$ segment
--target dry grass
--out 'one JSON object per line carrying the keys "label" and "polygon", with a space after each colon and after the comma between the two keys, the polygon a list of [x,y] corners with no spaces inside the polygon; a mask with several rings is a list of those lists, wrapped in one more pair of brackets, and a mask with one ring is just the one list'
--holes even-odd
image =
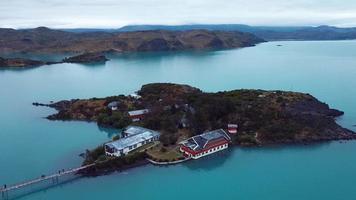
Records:
{"label": "dry grass", "polygon": [[[163,147],[162,143],[152,148],[147,151],[147,154],[156,160],[163,160],[172,161],[177,160],[183,156],[183,155],[179,150],[179,146],[177,145],[173,145],[169,147]],[[164,150],[166,151],[162,151],[162,148],[166,149]]]}

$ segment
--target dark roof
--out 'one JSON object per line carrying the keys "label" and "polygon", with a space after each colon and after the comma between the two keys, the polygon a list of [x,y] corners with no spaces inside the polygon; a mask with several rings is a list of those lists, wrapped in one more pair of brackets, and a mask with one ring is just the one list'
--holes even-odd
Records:
{"label": "dark roof", "polygon": [[118,101],[112,101],[114,102],[110,102],[107,106],[110,108],[112,107],[116,107],[120,104],[119,103]]}
{"label": "dark roof", "polygon": [[222,139],[229,141],[231,140],[231,139],[227,133],[222,129],[217,129],[219,130],[215,130],[203,133],[203,134],[192,137],[182,142],[183,145],[188,147],[193,150],[198,151],[204,148],[210,141]]}

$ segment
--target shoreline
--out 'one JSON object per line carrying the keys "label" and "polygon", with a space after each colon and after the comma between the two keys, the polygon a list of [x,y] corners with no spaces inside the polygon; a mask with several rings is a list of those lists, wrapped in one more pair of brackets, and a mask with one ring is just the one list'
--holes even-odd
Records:
{"label": "shoreline", "polygon": [[[137,162],[131,165],[127,165],[121,168],[105,170],[93,172],[78,172],[78,175],[85,177],[96,177],[110,175],[114,173],[120,173],[128,171],[132,169],[138,168],[150,165],[157,167],[167,167],[185,163],[190,161],[194,161],[194,159],[188,159],[170,162],[157,162],[152,160],[148,158],[144,158],[144,159]],[[306,143],[283,143],[263,145],[240,145],[234,144],[236,145],[232,145],[227,149],[222,152],[230,150],[234,151],[238,149],[257,149],[262,150],[270,148],[280,148],[282,149],[294,147],[298,147],[302,148],[307,146],[310,147],[336,142],[334,143],[346,143],[356,141],[356,133],[355,138],[351,139],[329,140],[325,140]],[[212,154],[204,157],[209,159],[216,154]]]}

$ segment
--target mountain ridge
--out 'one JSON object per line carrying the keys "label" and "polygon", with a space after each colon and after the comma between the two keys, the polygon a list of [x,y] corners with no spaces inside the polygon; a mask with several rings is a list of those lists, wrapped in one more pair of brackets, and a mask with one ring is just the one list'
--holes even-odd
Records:
{"label": "mountain ridge", "polygon": [[64,29],[62,30],[73,32],[129,32],[133,31],[154,30],[168,30],[175,31],[194,30],[198,29],[228,31],[238,31],[250,33],[254,34],[259,37],[265,40],[337,40],[356,39],[356,27],[343,28],[332,26],[325,25],[315,26],[251,26],[243,24],[192,24],[190,25],[129,25],[116,29]]}
{"label": "mountain ridge", "polygon": [[0,29],[0,53],[70,53],[107,52],[126,52],[149,51],[165,51],[188,50],[223,49],[253,46],[264,41],[253,34],[235,31],[220,31],[198,30],[178,31],[156,30],[111,33],[105,32],[87,32],[77,33],[60,30],[56,30],[43,27],[39,27],[34,29],[25,29],[21,30],[9,29]]}

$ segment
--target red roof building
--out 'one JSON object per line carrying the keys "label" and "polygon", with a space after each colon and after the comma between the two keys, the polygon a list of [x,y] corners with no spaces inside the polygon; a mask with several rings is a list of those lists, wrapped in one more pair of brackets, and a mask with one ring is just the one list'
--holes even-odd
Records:
{"label": "red roof building", "polygon": [[182,151],[186,157],[190,157],[194,159],[197,159],[210,154],[223,150],[228,148],[228,146],[231,141],[231,139],[227,133],[222,129],[212,131],[203,133],[203,134],[192,137],[180,143],[181,144],[180,149],[181,153]]}
{"label": "red roof building", "polygon": [[141,109],[143,110],[138,110],[130,111],[128,112],[129,116],[133,122],[136,122],[142,120],[147,113],[149,113],[149,110],[147,109]]}

